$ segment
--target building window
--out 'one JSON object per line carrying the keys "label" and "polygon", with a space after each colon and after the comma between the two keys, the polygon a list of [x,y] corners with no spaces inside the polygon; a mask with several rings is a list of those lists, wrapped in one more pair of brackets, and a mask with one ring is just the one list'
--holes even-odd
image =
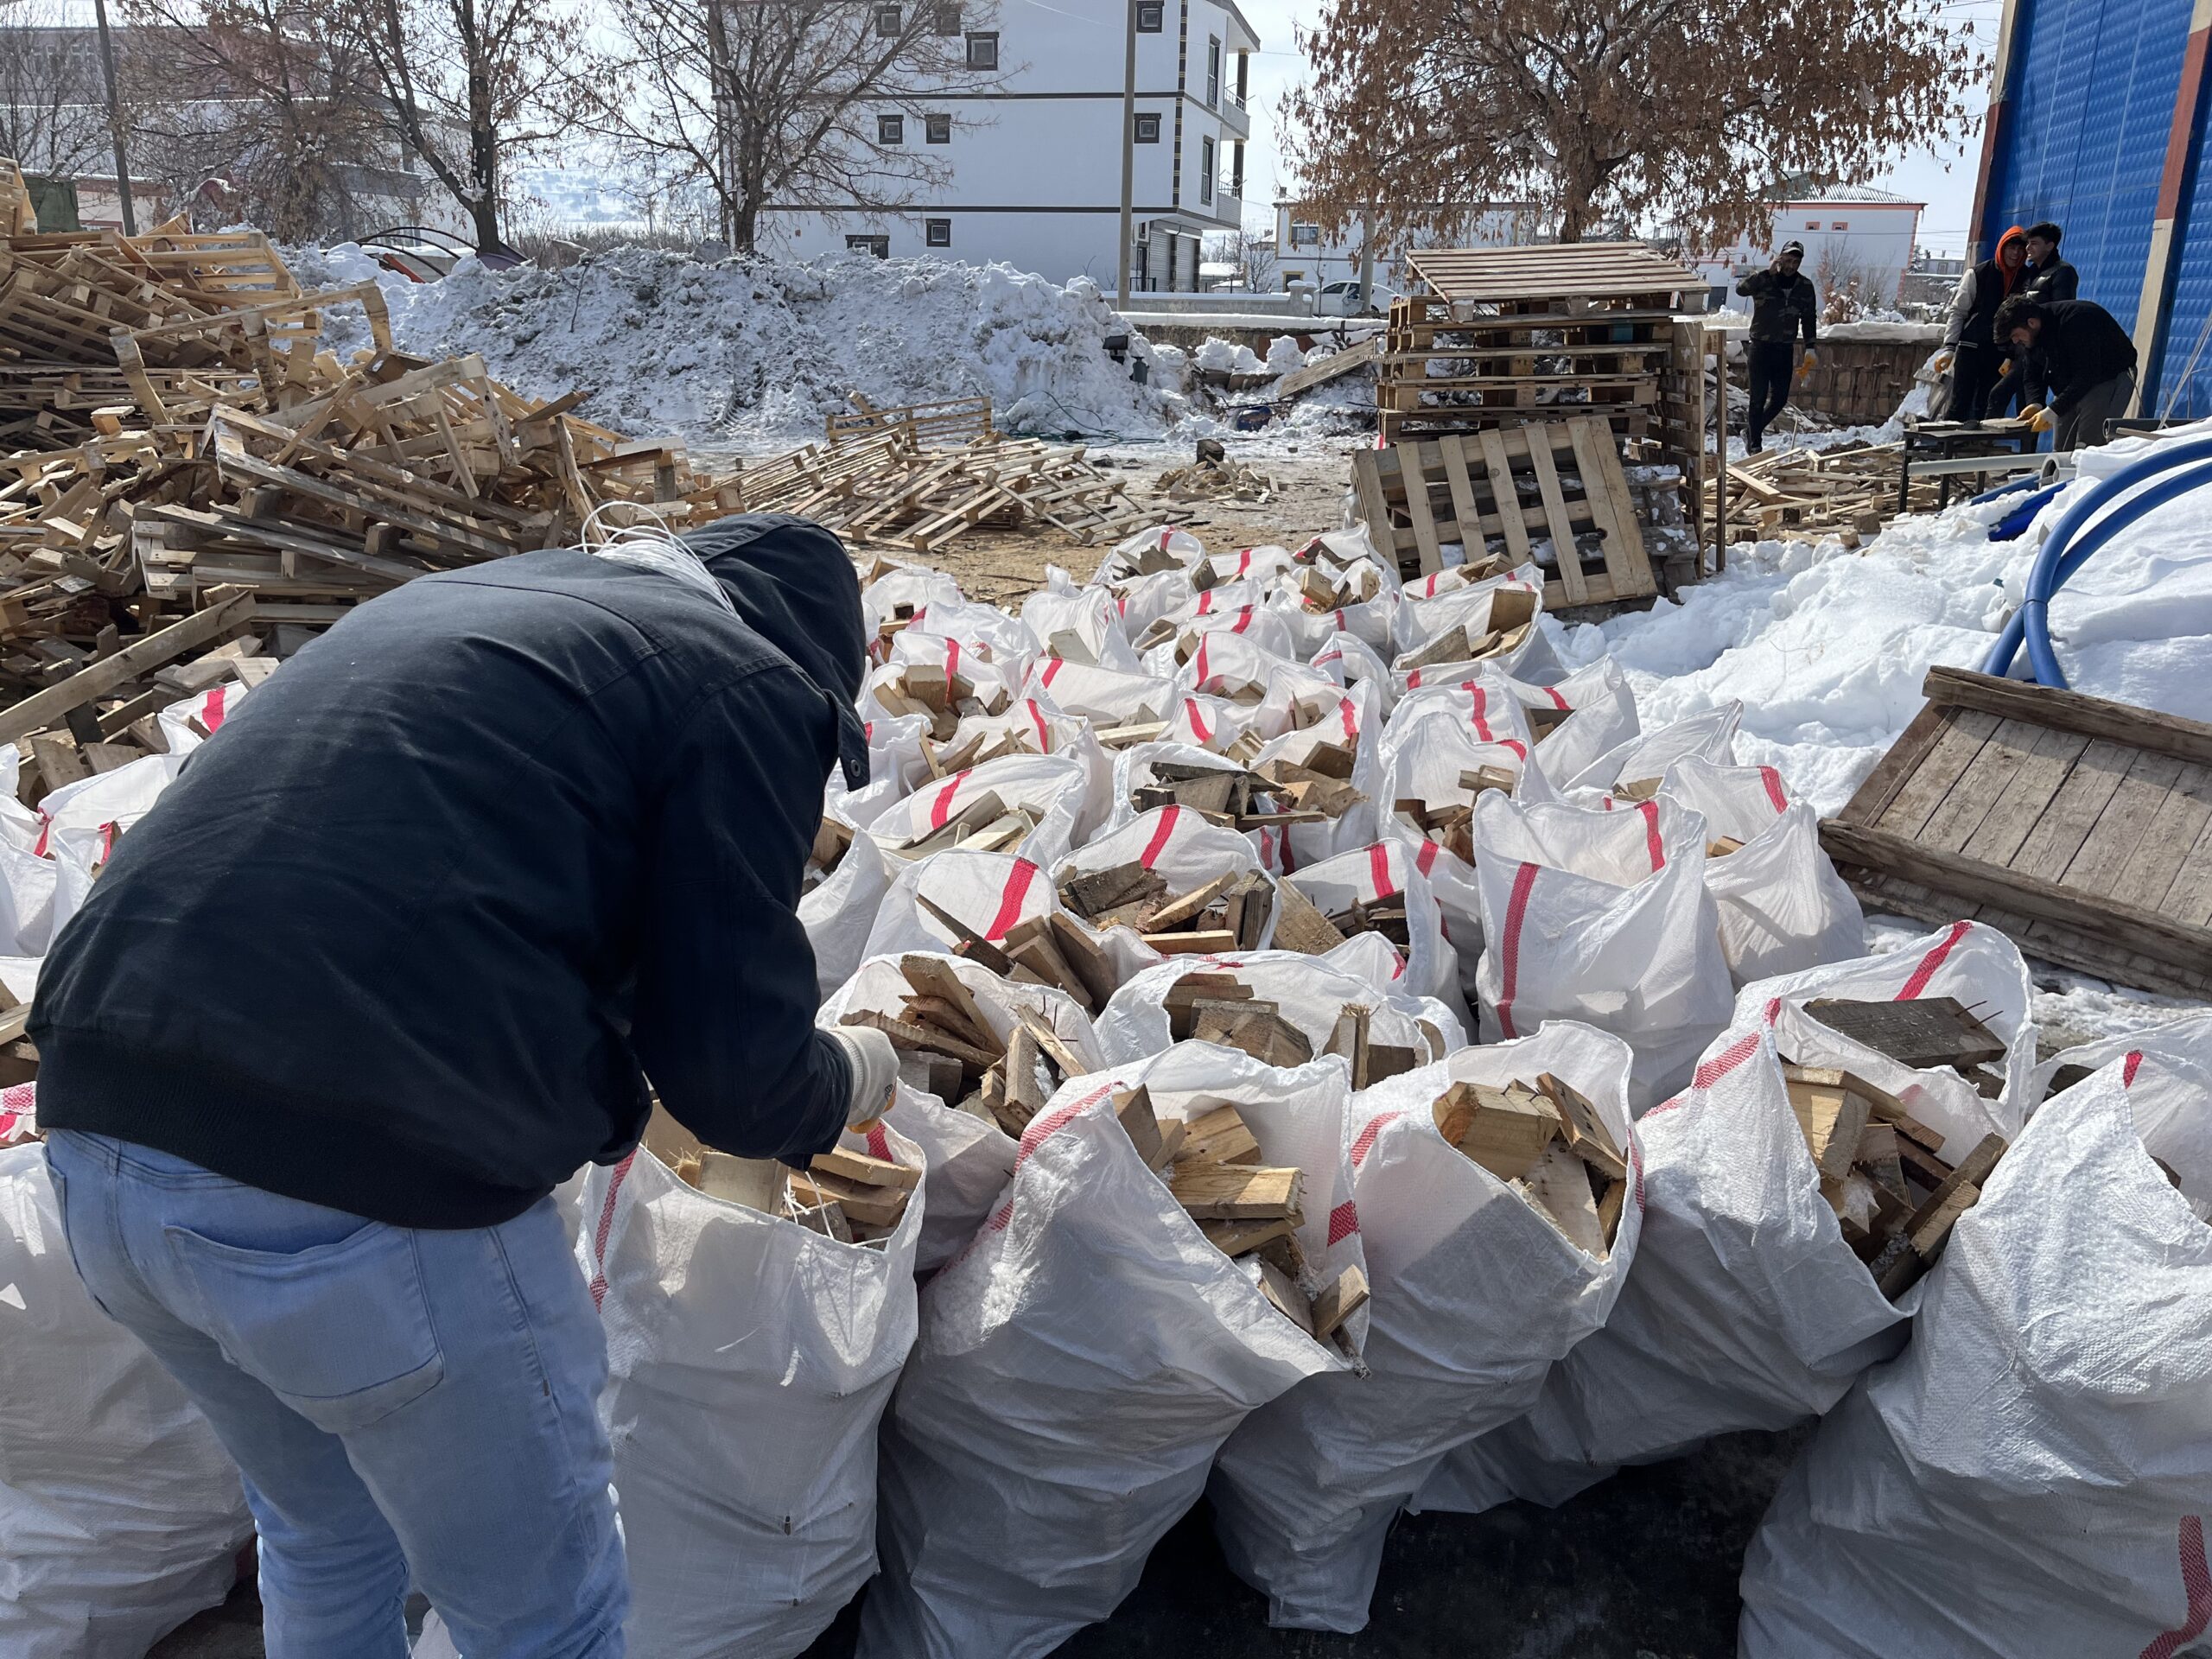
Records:
{"label": "building window", "polygon": [[868,254],[880,259],[887,259],[889,252],[889,238],[887,234],[849,234],[844,238],[847,251]]}
{"label": "building window", "polygon": [[926,245],[932,248],[948,248],[952,245],[951,220],[948,218],[929,218],[925,220]]}
{"label": "building window", "polygon": [[895,5],[879,5],[874,10],[875,32],[880,37],[896,38],[901,31],[901,9]]}
{"label": "building window", "polygon": [[1201,203],[1210,203],[1214,200],[1217,159],[1216,142],[1211,137],[1201,139],[1199,193]]}
{"label": "building window", "polygon": [[999,35],[996,31],[969,34],[966,37],[967,65],[970,69],[995,71],[999,67]]}
{"label": "building window", "polygon": [[1815,220],[1805,221],[1805,229],[1816,232],[1820,227],[1819,221]]}
{"label": "building window", "polygon": [[1136,27],[1139,33],[1161,33],[1164,29],[1164,3],[1140,3],[1136,9]]}
{"label": "building window", "polygon": [[926,114],[925,118],[925,143],[931,144],[948,144],[950,139],[951,120],[949,114]]}
{"label": "building window", "polygon": [[1222,45],[1218,37],[1209,37],[1207,67],[1207,89],[1206,104],[1211,108],[1217,108],[1220,102],[1222,60]]}
{"label": "building window", "polygon": [[1157,143],[1160,141],[1161,118],[1159,113],[1141,113],[1135,115],[1134,142],[1139,143]]}
{"label": "building window", "polygon": [[1291,227],[1291,244],[1294,248],[1303,247],[1319,248],[1320,242],[1320,230],[1317,223],[1294,223]]}
{"label": "building window", "polygon": [[1831,230],[1836,232],[1843,232],[1848,229],[1847,221],[1835,221],[1831,224]]}
{"label": "building window", "polygon": [[940,37],[958,37],[962,32],[962,12],[958,4],[938,4],[934,10],[933,33]]}
{"label": "building window", "polygon": [[903,116],[896,114],[880,114],[877,120],[879,145],[895,146],[903,144]]}

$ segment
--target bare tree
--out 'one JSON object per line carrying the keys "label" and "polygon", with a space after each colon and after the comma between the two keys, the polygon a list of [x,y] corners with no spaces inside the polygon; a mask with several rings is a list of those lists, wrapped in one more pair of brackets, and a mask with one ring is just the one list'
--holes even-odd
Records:
{"label": "bare tree", "polygon": [[1869,171],[1904,148],[1961,125],[1986,65],[1971,42],[1948,25],[1942,0],[1830,0],[1824,4],[1775,6],[1766,0],[1338,0],[1319,31],[1300,38],[1314,62],[1313,79],[1286,99],[1287,150],[1319,219],[1333,232],[1373,202],[1386,238],[1405,230],[1437,229],[1470,189],[1538,202],[1565,242],[1607,220],[1675,222],[1698,238],[1725,243],[1761,219],[1770,181],[1792,173],[1843,178]]}
{"label": "bare tree", "polygon": [[505,251],[499,220],[510,188],[508,168],[514,162],[553,147],[575,127],[572,105],[564,96],[582,33],[582,18],[545,0],[334,0],[376,80],[397,138],[432,174],[472,221],[480,251]]}
{"label": "bare tree", "polygon": [[1897,281],[1871,261],[1831,245],[1823,250],[1810,276],[1822,298],[1822,322],[1830,325],[1860,320],[1873,309],[1894,308],[1898,302]]}
{"label": "bare tree", "polygon": [[84,30],[69,27],[72,19],[63,0],[0,0],[0,155],[16,159],[25,172],[65,177],[103,171],[110,165],[104,96],[98,63]]}
{"label": "bare tree", "polygon": [[944,147],[972,120],[953,112],[952,98],[1000,83],[991,13],[950,0],[613,0],[606,21],[620,42],[578,88],[594,128],[671,183],[698,180],[718,200],[724,239],[740,251],[756,246],[761,213],[773,203],[829,210],[891,213],[913,205],[950,175]]}

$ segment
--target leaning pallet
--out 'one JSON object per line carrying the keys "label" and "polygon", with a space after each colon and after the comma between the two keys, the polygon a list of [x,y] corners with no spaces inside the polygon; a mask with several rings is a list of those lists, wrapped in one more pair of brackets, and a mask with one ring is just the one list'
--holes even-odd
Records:
{"label": "leaning pallet", "polygon": [[1354,455],[1354,487],[1375,546],[1393,555],[1408,578],[1446,569],[1445,547],[1456,543],[1470,560],[1500,553],[1517,564],[1532,557],[1537,543],[1548,543],[1553,568],[1545,588],[1545,608],[1552,611],[1648,596],[1657,590],[1611,429],[1601,420],[1583,417],[1403,443]]}

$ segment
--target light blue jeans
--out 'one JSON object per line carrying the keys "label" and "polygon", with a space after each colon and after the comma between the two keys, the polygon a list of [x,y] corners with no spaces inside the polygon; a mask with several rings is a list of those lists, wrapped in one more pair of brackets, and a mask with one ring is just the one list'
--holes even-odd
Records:
{"label": "light blue jeans", "polygon": [[269,1659],[405,1659],[404,1604],[411,1578],[438,1611],[465,1659],[621,1659],[629,1587],[609,1485],[613,1459],[595,1407],[607,1373],[602,1331],[550,1198],[498,1228],[415,1231],[271,1194],[165,1154],[105,1137],[57,1130],[47,1147],[68,1243],[83,1279],[102,1307],[140,1338],[201,1408],[240,1469],[260,1539],[260,1587]]}

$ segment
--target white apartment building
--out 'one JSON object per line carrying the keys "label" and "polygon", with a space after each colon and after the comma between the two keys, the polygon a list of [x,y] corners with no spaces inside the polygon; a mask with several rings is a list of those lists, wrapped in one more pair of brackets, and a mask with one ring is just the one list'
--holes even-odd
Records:
{"label": "white apartment building", "polygon": [[[880,143],[940,146],[948,181],[893,213],[870,213],[772,207],[764,219],[763,243],[802,257],[849,248],[899,257],[931,254],[976,263],[1001,261],[1060,282],[1086,275],[1110,290],[1117,276],[1128,8],[1122,0],[1065,0],[1058,6],[1003,4],[965,33],[969,63],[1001,76],[990,91],[946,95],[936,111],[874,115]],[[1131,285],[1141,292],[1198,289],[1202,238],[1242,227],[1249,56],[1260,42],[1232,0],[1138,0],[1134,193],[1135,238]],[[960,8],[922,0],[954,23]]]}
{"label": "white apartment building", "polygon": [[1733,305],[1736,272],[1743,267],[1762,268],[1770,263],[1773,250],[1793,239],[1804,244],[1803,271],[1826,294],[1855,279],[1866,303],[1896,305],[1915,255],[1920,218],[1926,204],[1867,186],[1842,184],[1778,202],[1772,207],[1770,232],[1763,238],[1747,238],[1723,250],[1685,256],[1713,287],[1715,308]]}
{"label": "white apartment building", "polygon": [[[1311,283],[1318,289],[1338,281],[1358,279],[1363,261],[1366,227],[1357,219],[1335,236],[1325,236],[1319,224],[1303,217],[1304,204],[1279,199],[1275,205],[1275,265],[1267,286],[1285,292],[1294,283]],[[1484,202],[1459,207],[1457,222],[1450,232],[1423,232],[1383,239],[1376,249],[1375,276],[1378,285],[1397,289],[1403,287],[1402,257],[1407,251],[1422,248],[1518,245],[1535,241],[1535,212],[1528,205]]]}

